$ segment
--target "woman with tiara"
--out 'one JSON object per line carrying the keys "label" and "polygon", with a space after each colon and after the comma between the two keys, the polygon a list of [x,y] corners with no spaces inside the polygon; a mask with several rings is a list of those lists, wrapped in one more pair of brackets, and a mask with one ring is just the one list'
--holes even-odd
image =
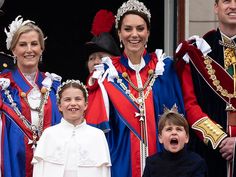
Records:
{"label": "woman with tiara", "polygon": [[29,20],[23,21],[23,17],[19,16],[9,25],[9,32],[6,28],[5,31],[7,36],[6,43],[8,48],[12,53],[17,66],[11,70],[3,70],[0,75],[0,90],[1,88],[0,101],[1,127],[1,174],[5,177],[32,177],[32,171],[33,167],[31,163],[33,155],[33,151],[39,138],[46,127],[59,123],[61,116],[56,104],[56,91],[58,86],[60,85],[61,77],[55,74],[45,73],[39,71],[38,65],[42,60],[42,55],[45,48],[45,38],[42,31],[33,21]]}
{"label": "woman with tiara", "polygon": [[[118,9],[116,17],[116,27],[120,41],[120,45],[123,49],[123,54],[118,57],[106,57],[102,59],[102,64],[95,66],[96,70],[93,74],[92,77],[97,79],[97,83],[94,83],[93,90],[90,94],[94,99],[90,104],[86,112],[87,123],[100,128],[106,132],[106,136],[109,144],[112,165],[111,169],[112,177],[141,177],[145,166],[145,161],[146,157],[162,150],[162,146],[158,141],[158,123],[159,117],[163,112],[164,105],[169,108],[176,104],[180,112],[184,115],[184,107],[182,97],[181,89],[174,67],[172,58],[164,55],[160,49],[152,53],[148,53],[147,48],[148,39],[150,34],[150,30],[151,16],[150,12],[144,4],[136,0],[128,0]],[[93,109],[94,105],[100,105],[99,109]]]}

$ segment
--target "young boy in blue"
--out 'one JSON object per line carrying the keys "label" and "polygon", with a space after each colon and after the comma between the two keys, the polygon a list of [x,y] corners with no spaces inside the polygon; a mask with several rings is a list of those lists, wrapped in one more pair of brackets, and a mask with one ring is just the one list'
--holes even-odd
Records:
{"label": "young boy in blue", "polygon": [[205,162],[202,157],[197,154],[193,152],[188,151],[186,145],[189,140],[189,126],[186,119],[182,115],[177,112],[177,107],[174,106],[171,110],[166,108],[164,114],[160,118],[158,124],[158,132],[159,136],[158,136],[160,143],[162,143],[164,147],[164,152],[157,153],[151,156],[147,157],[146,161],[146,165],[144,170],[143,177],[207,177],[207,167]]}

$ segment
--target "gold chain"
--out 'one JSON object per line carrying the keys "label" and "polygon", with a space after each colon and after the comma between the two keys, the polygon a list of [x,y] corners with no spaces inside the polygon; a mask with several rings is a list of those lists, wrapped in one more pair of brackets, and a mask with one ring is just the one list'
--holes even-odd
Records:
{"label": "gold chain", "polygon": [[122,75],[127,82],[129,83],[132,88],[139,92],[144,91],[148,85],[153,75],[154,74],[149,75],[148,80],[145,82],[143,87],[141,88],[138,87],[133,84],[129,77],[127,73],[123,73]]}
{"label": "gold chain", "polygon": [[[143,164],[144,164],[143,160],[146,159],[147,155],[147,140],[145,124],[145,113],[144,102],[147,98],[157,77],[158,76],[154,74],[152,70],[150,70],[149,73],[148,80],[147,80],[142,88],[139,88],[133,84],[128,75],[126,72],[122,74],[123,78],[129,83],[132,88],[139,92],[139,97],[137,98],[135,97],[122,81],[123,80],[118,77],[117,78],[117,82],[125,92],[133,101],[134,102],[138,104],[140,113],[140,117],[139,122],[140,120],[141,137],[143,141],[141,143],[141,167],[142,169],[140,170],[143,170]],[[147,87],[147,90],[144,95],[144,91]]]}
{"label": "gold chain", "polygon": [[[20,111],[13,99],[11,95],[9,90],[5,89],[5,93],[12,107],[24,124],[27,127],[32,131],[33,135],[33,145],[37,144],[36,143],[36,139],[41,136],[43,130],[43,126],[44,110],[44,106],[47,102],[48,96],[49,98],[50,89],[47,91],[42,92],[43,96],[40,103],[40,106],[34,109],[31,108],[27,100],[26,103],[29,105],[30,109],[37,111],[39,116],[39,124],[37,128],[35,125],[32,125]],[[25,96],[24,98],[24,93],[20,95],[26,100]]]}
{"label": "gold chain", "polygon": [[[40,105],[39,106],[34,108],[32,107],[31,106],[29,103],[27,98],[25,97],[23,97],[23,98],[31,110],[35,111],[40,112],[43,106],[44,102],[44,96],[41,96]],[[43,93],[43,95],[44,95],[44,94]]]}
{"label": "gold chain", "polygon": [[227,93],[229,92],[225,89],[223,87],[220,83],[220,82],[215,74],[215,70],[213,68],[211,64],[213,59],[209,56],[207,55],[203,58],[205,58],[204,63],[206,66],[207,71],[210,76],[210,80],[211,79],[214,86],[216,87],[217,91],[219,91],[222,96],[230,98],[228,99],[231,100],[232,98],[236,98],[236,95],[232,93]]}
{"label": "gold chain", "polygon": [[235,68],[236,60],[235,53],[236,47],[234,42],[230,40],[223,36],[222,37],[223,41],[220,41],[219,39],[219,44],[223,46],[224,48],[224,65],[226,70],[228,70],[228,68],[232,65],[234,65]]}
{"label": "gold chain", "polygon": [[[139,91],[144,91],[147,87],[147,90],[144,95],[143,98],[144,101],[148,96],[150,92],[152,89],[153,83],[154,85],[155,80],[157,77],[154,73],[150,74],[148,79],[145,83],[143,88],[139,88],[135,86],[130,80],[128,76],[129,75],[125,75],[128,73],[123,73],[122,75],[124,79],[128,81],[128,83],[130,83],[131,87],[135,89],[136,91],[141,92]],[[142,101],[142,98],[140,97],[136,98],[126,86],[122,81],[123,80],[119,78],[119,75],[117,78],[117,82],[125,92],[133,101],[139,105]],[[132,83],[132,86],[131,84]]]}
{"label": "gold chain", "polygon": [[[219,40],[219,44],[227,48],[230,48],[236,50],[236,46],[232,43],[228,42],[223,41],[225,42]],[[224,40],[225,40],[225,39],[224,38]]]}

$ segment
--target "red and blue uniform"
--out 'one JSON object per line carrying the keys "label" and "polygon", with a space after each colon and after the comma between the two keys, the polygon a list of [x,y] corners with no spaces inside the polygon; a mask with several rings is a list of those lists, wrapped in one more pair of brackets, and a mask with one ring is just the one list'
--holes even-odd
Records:
{"label": "red and blue uniform", "polygon": [[[131,86],[131,81],[134,86],[138,86],[136,72],[129,66],[127,56],[124,54],[120,57],[111,58],[112,63],[117,73],[117,77],[112,81],[109,80],[108,76],[102,81],[102,85],[107,94],[109,105],[109,115],[106,110],[108,107],[103,95],[103,90],[99,81],[92,86],[93,87],[88,86],[89,94],[88,108],[86,112],[86,119],[87,123],[102,129],[105,131],[110,150],[112,165],[112,177],[118,177],[122,176],[129,177],[141,177],[143,168],[142,164],[142,160],[144,156],[143,150],[140,146],[141,142],[146,142],[146,151],[148,156],[158,152],[162,151],[162,147],[158,140],[158,128],[157,126],[159,117],[163,112],[164,105],[169,108],[176,104],[180,113],[184,113],[184,108],[181,89],[174,67],[172,58],[166,57],[163,60],[163,68],[160,64],[160,74],[157,73],[157,66],[160,59],[157,57],[156,53],[147,53],[145,50],[143,57],[145,64],[143,68],[139,72],[143,86],[145,87],[143,96],[145,108],[144,129],[141,128],[139,116],[140,108],[136,101],[139,96],[139,93],[136,88]],[[148,81],[150,75],[150,71],[154,71],[157,76],[154,80]],[[109,72],[109,66],[105,64],[105,69],[104,73]],[[142,130],[144,130],[146,135],[144,138],[142,135]],[[130,80],[125,79],[124,73]],[[130,91],[133,97],[131,97],[129,93]],[[146,83],[149,85],[145,88]]]}
{"label": "red and blue uniform", "polygon": [[[2,126],[1,133],[1,169],[2,177],[32,177],[32,167],[31,163],[33,155],[33,151],[32,144],[29,144],[29,139],[32,140],[33,138],[33,133],[20,118],[11,104],[6,94],[4,88],[1,91],[1,97],[0,101]],[[19,70],[17,69],[11,71],[9,70],[5,70],[1,73],[0,78],[6,78],[10,80],[10,84],[7,89],[16,104],[16,106],[29,123],[31,123],[31,111],[29,106],[24,99],[21,94],[23,93],[27,94],[31,91],[32,87]],[[49,96],[44,106],[43,117],[43,130],[47,127],[54,125],[60,122],[61,115],[57,107],[56,96],[57,87],[58,87],[61,81],[53,81],[50,92]],[[42,82],[46,76],[44,72],[37,72],[35,82],[40,90],[43,87]]]}
{"label": "red and blue uniform", "polygon": [[[232,77],[224,67],[225,62],[224,53],[224,47],[220,44],[223,39],[222,35],[219,29],[208,32],[201,38],[182,42],[181,47],[177,50],[176,57],[178,58],[176,66],[182,86],[187,119],[191,127],[196,131],[192,134],[190,144],[197,153],[204,157],[208,165],[209,177],[229,177],[236,176],[236,169],[234,157],[232,163],[225,160],[219,151],[218,146],[225,137],[236,137],[236,119],[229,122],[231,112],[226,111],[227,106],[231,105],[236,109],[236,101],[235,97],[230,98],[234,91],[234,82]],[[203,46],[210,46],[208,52]],[[184,59],[188,54],[189,60]],[[203,38],[207,45],[204,45]],[[235,152],[232,153],[235,157]],[[236,41],[234,37],[234,44]]]}

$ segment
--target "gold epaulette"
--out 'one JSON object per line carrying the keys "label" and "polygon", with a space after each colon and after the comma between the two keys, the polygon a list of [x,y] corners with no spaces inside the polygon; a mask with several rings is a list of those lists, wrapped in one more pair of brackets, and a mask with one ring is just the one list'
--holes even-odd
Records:
{"label": "gold epaulette", "polygon": [[192,128],[201,132],[202,132],[204,139],[204,141],[205,143],[209,141],[211,142],[213,149],[216,149],[217,147],[220,143],[227,135],[224,131],[223,132],[220,126],[216,124],[211,120],[207,117],[203,117],[192,125]]}

